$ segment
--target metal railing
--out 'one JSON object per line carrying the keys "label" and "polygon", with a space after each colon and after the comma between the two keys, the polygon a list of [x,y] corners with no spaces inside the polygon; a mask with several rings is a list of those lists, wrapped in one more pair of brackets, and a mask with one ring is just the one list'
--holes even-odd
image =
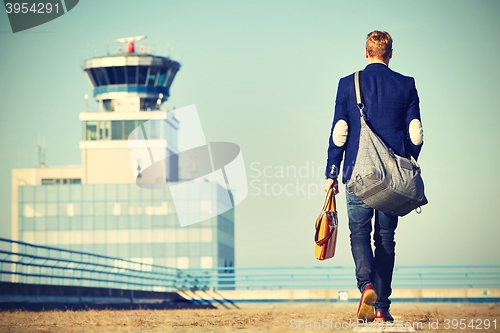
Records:
{"label": "metal railing", "polygon": [[178,269],[148,264],[122,259],[88,253],[32,244],[23,242],[0,238],[0,267],[1,281],[15,282],[31,284],[65,285],[136,290],[157,291],[175,291],[175,282],[179,273]]}
{"label": "metal railing", "polygon": [[[318,267],[263,267],[241,268],[185,269],[181,270],[175,287],[180,290],[197,289],[237,289],[241,290],[318,289],[355,289],[356,285],[354,268],[345,266]],[[486,265],[476,266],[456,265],[454,266],[397,266],[394,271],[393,282],[393,287],[401,289],[448,288],[500,288],[500,265]]]}
{"label": "metal railing", "polygon": [[[255,267],[245,268],[221,267],[206,269],[177,269],[88,253],[32,244],[0,238],[0,276],[2,281],[36,284],[64,285],[151,291],[206,290],[222,290],[226,289],[247,290],[332,289],[355,289],[354,267],[342,266],[300,267]],[[447,288],[500,288],[500,265],[479,265],[473,266],[456,265],[452,266],[397,266],[394,272],[393,287],[402,289]]]}

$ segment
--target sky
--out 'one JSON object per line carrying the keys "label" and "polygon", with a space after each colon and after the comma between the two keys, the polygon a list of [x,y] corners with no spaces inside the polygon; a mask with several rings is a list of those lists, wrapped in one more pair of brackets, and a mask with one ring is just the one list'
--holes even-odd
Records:
{"label": "sky", "polygon": [[[13,35],[6,13],[0,13],[0,209],[0,237],[10,238],[11,169],[35,166],[38,135],[45,138],[47,166],[79,165],[81,161],[78,145],[82,134],[78,114],[86,109],[84,94],[92,95],[92,89],[82,69],[83,60],[119,51],[115,38],[140,35],[148,36],[142,45],[152,48],[157,55],[170,56],[182,65],[171,87],[171,96],[166,104],[169,108],[196,105],[207,141],[236,142],[241,148],[248,178],[249,195],[235,210],[235,266],[292,266],[353,265],[350,251],[344,188],[337,197],[340,224],[336,256],[322,263],[314,258],[314,223],[323,203],[323,173],[338,80],[366,66],[364,43],[366,34],[375,29],[388,31],[394,39],[391,69],[415,78],[419,95],[424,135],[424,145],[419,159],[429,201],[420,214],[413,213],[401,219],[396,234],[396,265],[449,265],[500,264],[500,223],[497,213],[500,158],[500,115],[495,98],[500,94],[500,37],[500,1],[313,1],[178,1],[82,0],[74,9],[59,18],[37,27]],[[89,105],[97,110],[96,102]]]}

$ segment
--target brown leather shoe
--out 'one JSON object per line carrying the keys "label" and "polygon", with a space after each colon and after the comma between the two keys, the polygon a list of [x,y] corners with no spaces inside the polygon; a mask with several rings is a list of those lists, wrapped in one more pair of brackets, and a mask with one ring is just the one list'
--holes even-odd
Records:
{"label": "brown leather shoe", "polygon": [[364,289],[362,293],[360,301],[357,312],[357,318],[360,319],[365,320],[369,322],[373,321],[375,319],[373,306],[377,299],[377,295],[372,286],[369,283]]}
{"label": "brown leather shoe", "polygon": [[375,314],[375,322],[393,322],[394,320],[394,319],[390,313],[389,311],[376,311]]}

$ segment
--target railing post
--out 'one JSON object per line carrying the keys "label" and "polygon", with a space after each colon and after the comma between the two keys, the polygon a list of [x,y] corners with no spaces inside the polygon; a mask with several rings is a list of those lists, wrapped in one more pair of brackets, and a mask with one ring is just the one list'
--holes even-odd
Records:
{"label": "railing post", "polygon": [[422,290],[423,288],[422,273],[422,267],[420,267],[419,270],[419,289]]}
{"label": "railing post", "polygon": [[246,286],[247,290],[249,290],[249,282],[248,271],[247,271],[245,276]]}

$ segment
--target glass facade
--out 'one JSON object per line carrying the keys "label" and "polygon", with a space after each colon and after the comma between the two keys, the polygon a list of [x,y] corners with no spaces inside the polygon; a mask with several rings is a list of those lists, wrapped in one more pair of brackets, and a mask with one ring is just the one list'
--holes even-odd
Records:
{"label": "glass facade", "polygon": [[139,139],[143,138],[129,137],[129,136],[136,128],[142,125],[141,129],[143,128],[148,135],[148,139],[166,139],[167,134],[164,133],[170,130],[171,126],[164,120],[113,120],[97,121],[91,120],[93,121],[84,121],[84,141],[107,140],[116,140]]}
{"label": "glass facade", "polygon": [[88,69],[87,72],[92,82],[95,87],[101,86],[122,84],[137,85],[145,85],[166,87],[168,82],[170,81],[170,77],[175,73],[174,70],[168,67],[160,66],[115,66],[111,67],[101,67]]}
{"label": "glass facade", "polygon": [[[141,188],[134,184],[61,184],[19,187],[19,236],[21,241],[116,257],[158,265],[181,268],[233,267],[234,263],[234,214],[232,210],[205,221],[185,227],[180,227],[173,202],[168,187],[154,190]],[[219,198],[225,189],[214,183],[200,183],[197,193],[186,193],[186,200],[189,204],[198,206],[198,211],[217,209]]]}

